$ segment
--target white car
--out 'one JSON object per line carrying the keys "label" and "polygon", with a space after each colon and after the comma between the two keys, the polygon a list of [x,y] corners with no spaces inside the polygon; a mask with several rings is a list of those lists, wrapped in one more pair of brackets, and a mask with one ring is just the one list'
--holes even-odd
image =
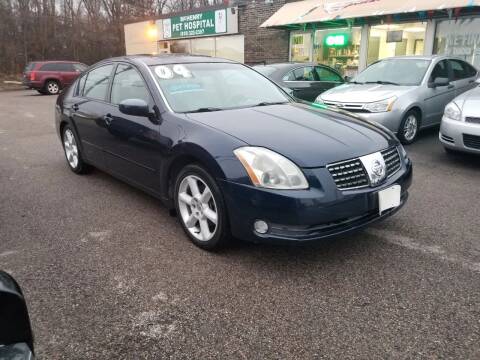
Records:
{"label": "white car", "polygon": [[480,80],[477,80],[477,87],[464,93],[456,98],[446,106],[441,123],[439,138],[447,152],[461,151],[480,154]]}

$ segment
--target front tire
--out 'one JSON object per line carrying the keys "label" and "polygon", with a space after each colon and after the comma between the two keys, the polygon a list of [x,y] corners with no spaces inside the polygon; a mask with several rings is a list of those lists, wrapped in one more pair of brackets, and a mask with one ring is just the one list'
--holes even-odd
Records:
{"label": "front tire", "polygon": [[60,85],[57,81],[53,80],[50,80],[46,82],[45,87],[45,92],[50,95],[57,95],[60,91]]}
{"label": "front tire", "polygon": [[405,115],[400,125],[398,132],[398,137],[402,144],[412,144],[417,138],[420,127],[421,116],[420,116],[419,112],[414,110],[409,110]]}
{"label": "front tire", "polygon": [[84,174],[90,172],[92,168],[89,164],[85,163],[82,157],[81,151],[78,145],[79,144],[79,140],[74,130],[69,126],[71,125],[66,125],[62,130],[62,140],[64,151],[68,166],[74,173],[79,174]]}
{"label": "front tire", "polygon": [[183,229],[192,242],[197,246],[203,249],[210,250],[215,250],[226,245],[230,239],[230,234],[226,210],[223,195],[220,189],[211,175],[199,165],[192,164],[184,167],[179,173],[175,182],[174,197],[175,205],[178,216]]}

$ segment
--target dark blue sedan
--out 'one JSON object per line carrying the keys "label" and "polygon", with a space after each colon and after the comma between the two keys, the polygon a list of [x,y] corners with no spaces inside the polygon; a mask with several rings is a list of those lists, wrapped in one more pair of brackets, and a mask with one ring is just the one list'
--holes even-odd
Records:
{"label": "dark blue sedan", "polygon": [[70,170],[78,174],[87,173],[93,165],[161,199],[170,209],[175,210],[186,233],[195,244],[207,250],[226,244],[232,236],[252,241],[284,241],[297,242],[319,239],[347,233],[393,214],[406,202],[412,174],[412,165],[403,148],[391,132],[382,127],[345,113],[320,106],[296,103],[277,85],[247,66],[226,60],[196,56],[167,55],[158,57],[138,56],[109,59],[92,66],[67,90],[59,96],[56,106],[56,124]]}

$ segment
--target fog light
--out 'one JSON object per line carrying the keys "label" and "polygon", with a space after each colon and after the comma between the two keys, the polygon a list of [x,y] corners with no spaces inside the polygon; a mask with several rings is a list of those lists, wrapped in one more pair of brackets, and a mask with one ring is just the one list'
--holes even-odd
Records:
{"label": "fog light", "polygon": [[262,234],[263,234],[267,233],[269,229],[268,225],[265,221],[261,220],[256,220],[254,224],[254,229],[257,233]]}

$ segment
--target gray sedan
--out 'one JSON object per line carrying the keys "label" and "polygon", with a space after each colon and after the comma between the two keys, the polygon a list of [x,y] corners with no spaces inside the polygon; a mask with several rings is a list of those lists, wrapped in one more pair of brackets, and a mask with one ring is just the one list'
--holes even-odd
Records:
{"label": "gray sedan", "polygon": [[329,90],[320,95],[316,101],[357,113],[365,119],[380,123],[397,134],[402,143],[407,144],[412,143],[416,138],[420,129],[440,124],[445,106],[457,96],[474,87],[478,74],[475,68],[463,60],[444,56],[427,56],[395,57],[381,60],[372,64],[349,83]]}
{"label": "gray sedan", "polygon": [[479,80],[477,80],[477,87],[459,96],[446,106],[440,129],[439,137],[447,152],[457,151],[461,151],[480,154],[480,89]]}
{"label": "gray sedan", "polygon": [[315,100],[317,96],[327,90],[344,83],[344,79],[337,71],[330,67],[311,63],[277,63],[279,64],[257,65],[252,68],[274,81],[285,89],[289,89],[288,93],[298,99],[311,102]]}

